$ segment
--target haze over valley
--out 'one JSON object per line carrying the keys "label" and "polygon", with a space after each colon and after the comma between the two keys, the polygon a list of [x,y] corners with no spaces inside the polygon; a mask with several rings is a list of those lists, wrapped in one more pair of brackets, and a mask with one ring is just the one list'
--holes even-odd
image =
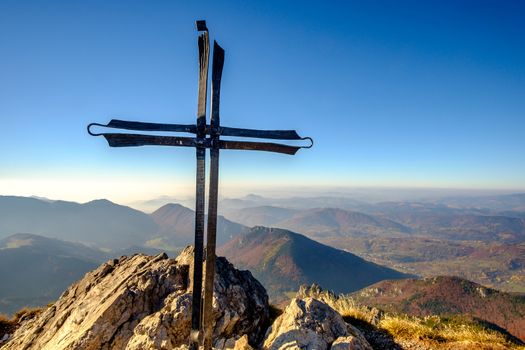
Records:
{"label": "haze over valley", "polygon": [[[503,291],[525,293],[525,193],[471,197],[462,196],[414,201],[368,202],[345,197],[275,198],[254,195],[238,198],[224,198],[220,204],[223,216],[219,216],[218,235],[219,254],[224,255],[238,267],[248,269],[264,284],[273,300],[278,303],[284,301],[303,284],[317,283],[338,293],[351,293],[382,280],[412,277],[458,276]],[[173,257],[186,246],[193,244],[194,210],[177,203],[165,204],[150,214],[105,200],[97,200],[81,204],[73,202],[24,197],[2,196],[0,200],[0,258],[1,262],[0,279],[5,282],[0,289],[0,312],[12,313],[24,305],[43,305],[56,299],[65,287],[108,258],[138,252],[154,254],[165,250]]]}

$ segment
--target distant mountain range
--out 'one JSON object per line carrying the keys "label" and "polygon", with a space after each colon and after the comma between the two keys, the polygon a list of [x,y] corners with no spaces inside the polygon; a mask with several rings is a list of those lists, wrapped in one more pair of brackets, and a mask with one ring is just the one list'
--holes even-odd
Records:
{"label": "distant mountain range", "polygon": [[[423,276],[453,274],[508,291],[525,291],[525,212],[520,211],[525,195],[512,195],[474,198],[470,205],[459,198],[417,202],[390,202],[368,203],[357,200],[333,197],[271,199],[253,195],[238,199],[225,199],[223,208],[227,218],[219,216],[217,243],[225,246],[220,250],[241,267],[250,268],[275,296],[296,290],[299,284],[313,282],[317,279],[330,283],[324,287],[340,291],[355,290],[389,276],[373,268],[369,279],[360,280],[359,274],[353,276],[347,269],[360,261],[369,269],[369,262],[389,267],[405,273]],[[15,259],[14,255],[27,257],[34,253],[45,269],[46,261],[57,270],[78,267],[73,271],[86,271],[89,265],[109,257],[138,252],[154,253],[163,250],[175,253],[193,242],[194,211],[174,202],[163,206],[149,215],[134,209],[104,200],[97,200],[82,204],[71,202],[26,197],[0,196],[0,239],[13,235],[0,251],[0,258]],[[56,240],[42,241],[36,238],[23,239],[20,233],[41,235]],[[71,244],[65,254],[65,243],[57,240],[83,243],[89,247]],[[258,225],[274,227],[249,229]],[[52,245],[60,247],[59,251],[51,250]],[[11,264],[21,264],[24,259],[20,259]],[[352,277],[341,280],[344,274]],[[307,257],[316,257],[315,263]],[[35,247],[45,245],[40,250]]]}
{"label": "distant mountain range", "polygon": [[[360,210],[347,210],[336,207],[325,207],[304,209],[272,206],[240,207],[234,210],[230,209],[227,218],[218,216],[218,244],[224,243],[249,227],[260,225],[283,228],[304,234],[316,240],[339,236],[361,237],[365,236],[400,237],[411,235],[431,237],[450,240],[499,241],[512,243],[525,242],[525,218],[525,213],[517,212],[512,216],[496,215],[488,209],[451,207],[442,203],[414,202],[385,202],[373,204],[366,204],[354,201],[335,200],[350,207],[350,203]],[[111,250],[123,249],[129,246],[142,246],[147,242],[155,248],[179,249],[193,242],[194,215],[192,210],[179,204],[167,204],[148,215],[140,211],[105,200],[97,200],[82,204],[63,201],[54,201],[23,197],[0,196],[0,238],[17,233],[31,233],[71,241],[79,242]],[[525,195],[499,196],[499,204],[493,206],[502,209],[520,209],[520,204]],[[251,196],[238,200],[237,205],[271,201],[257,196]],[[329,198],[319,197],[312,201],[319,204],[327,202]],[[290,204],[301,199],[296,198],[279,201]],[[483,199],[491,203],[497,199]],[[511,203],[507,207],[500,203]]]}
{"label": "distant mountain range", "polygon": [[405,235],[411,232],[411,229],[396,222],[391,220],[362,213],[334,208],[321,208],[301,211],[296,213],[289,218],[275,224],[276,226],[303,233],[313,238],[317,238],[331,236],[354,236],[385,235],[390,236]]}
{"label": "distant mountain range", "polygon": [[[330,197],[317,197],[310,200],[296,198],[276,201],[257,196],[228,200],[224,209],[227,218],[220,216],[218,222],[218,254],[226,256],[236,267],[250,270],[267,289],[273,301],[278,303],[296,292],[300,285],[316,283],[337,293],[353,293],[352,297],[364,304],[377,306],[382,309],[422,316],[433,314],[464,314],[483,319],[506,329],[517,337],[524,339],[524,295],[504,293],[455,277],[426,278],[422,280],[406,279],[415,275],[433,276],[445,273],[457,275],[509,290],[523,291],[525,287],[525,211],[521,211],[525,195],[481,197],[470,203],[457,198],[420,202],[392,202],[366,203],[355,200],[338,199],[330,206]],[[194,211],[179,204],[167,204],[149,214],[102,199],[83,204],[35,198],[0,196],[0,312],[11,313],[26,305],[44,305],[56,299],[67,286],[109,258],[141,252],[156,254],[160,249],[174,252],[194,242]]]}
{"label": "distant mountain range", "polygon": [[293,209],[268,206],[262,206],[260,207],[250,207],[231,212],[229,217],[236,221],[249,226],[254,226],[258,225],[275,227],[287,229],[304,234],[312,238],[317,239],[329,236],[353,236],[384,235],[390,236],[405,235],[411,232],[411,229],[405,226],[391,220],[354,211],[350,211],[337,208]]}
{"label": "distant mountain range", "polygon": [[[113,251],[117,251],[133,247],[148,245],[154,248],[173,251],[177,251],[194,242],[194,211],[179,204],[168,204],[158,209],[150,215],[131,208],[113,203],[107,200],[97,200],[82,204],[63,201],[53,201],[34,198],[7,196],[0,196],[0,238],[19,233],[30,233],[58,239],[82,243],[97,248]],[[217,243],[221,245],[247,228],[220,216],[218,216]]]}
{"label": "distant mountain range", "polygon": [[257,226],[263,226],[270,227],[278,225],[279,222],[290,218],[297,213],[301,213],[301,210],[272,206],[257,206],[255,207],[237,208],[237,209],[228,211],[227,217],[234,221],[250,227]]}
{"label": "distant mountain range", "polygon": [[0,238],[19,233],[31,233],[64,240],[80,242],[100,248],[112,249],[112,250],[125,248],[132,245],[139,245],[155,236],[159,228],[150,216],[134,209],[116,204],[106,200],[96,200],[84,204],[62,201],[45,201],[33,198],[6,196],[0,196]]}
{"label": "distant mountain range", "polygon": [[460,208],[464,208],[487,209],[496,212],[501,212],[505,211],[514,212],[525,212],[525,193],[517,193],[513,194],[480,196],[459,196],[443,198],[435,201],[444,204],[449,207]]}
{"label": "distant mountain range", "polygon": [[439,315],[445,316],[456,315],[470,315],[490,322],[509,331],[513,335],[525,342],[525,294],[514,294],[501,292],[458,277],[441,276],[432,278],[420,279],[409,279],[386,281],[381,281],[350,296],[361,304],[375,306],[386,311],[401,313],[418,316]]}
{"label": "distant mountain range", "polygon": [[243,269],[249,269],[260,282],[266,287],[270,296],[276,299],[283,298],[284,293],[297,291],[300,285],[305,284],[318,283],[326,288],[339,293],[346,293],[357,290],[381,280],[387,279],[406,278],[406,274],[369,262],[350,253],[327,246],[314,241],[302,235],[285,230],[260,227],[254,227],[249,232],[238,236],[218,249],[218,254],[224,256],[236,266]]}
{"label": "distant mountain range", "polygon": [[514,216],[497,215],[490,211],[485,211],[478,209],[461,209],[449,207],[442,204],[438,204],[414,202],[388,202],[379,203],[372,208],[367,209],[374,215],[390,219],[409,227],[419,235],[426,235],[445,239],[519,242],[525,241],[525,219]]}
{"label": "distant mountain range", "polygon": [[241,209],[231,213],[229,217],[236,221],[248,226],[268,226],[288,229],[295,232],[299,232],[315,239],[330,236],[354,236],[381,235],[393,236],[398,235],[404,235],[410,233],[412,229],[391,220],[366,214],[360,212],[350,211],[337,208],[293,209],[268,206],[262,206],[260,207],[252,207]]}
{"label": "distant mountain range", "polygon": [[395,193],[391,190],[385,189],[381,190],[377,189],[370,191],[357,191],[353,193],[344,193],[321,196],[270,197],[265,197],[254,194],[239,198],[226,198],[221,201],[219,207],[221,211],[225,216],[235,220],[232,216],[240,209],[243,209],[266,206],[300,210],[322,208],[337,208],[345,210],[361,212],[367,214],[377,214],[389,208],[394,208],[399,205],[407,205],[415,209],[419,208],[432,210],[436,215],[439,211],[450,214],[471,214],[501,216],[516,216],[521,217],[525,211],[525,193],[490,195],[474,195],[470,192],[447,191],[442,189],[423,194],[423,190],[419,195],[414,191],[404,191],[405,195]]}
{"label": "distant mountain range", "polygon": [[318,196],[302,197],[294,196],[290,197],[274,198],[264,197],[259,195],[251,194],[241,198],[225,198],[220,201],[220,209],[225,216],[229,216],[230,213],[240,209],[263,206],[277,207],[303,210],[304,209],[308,209],[334,207],[350,210],[354,210],[361,207],[368,205],[368,202],[357,199],[338,196]]}
{"label": "distant mountain range", "polygon": [[[183,247],[194,243],[194,238],[195,212],[192,210],[179,204],[166,204],[152,213],[151,216],[159,228],[154,241],[149,243],[157,247],[170,246]],[[223,244],[247,229],[247,227],[229,220],[219,215],[217,219],[217,245]]]}
{"label": "distant mountain range", "polygon": [[295,209],[270,206],[252,207],[231,211],[228,217],[245,225],[264,225],[288,229],[305,234],[314,239],[323,239],[327,237],[342,236],[378,236],[393,237],[411,235],[423,236],[454,240],[461,240],[502,241],[511,243],[520,242],[525,242],[525,219],[518,216],[490,215],[478,210],[450,208],[441,204],[423,203],[386,202],[373,205],[362,206],[363,212],[346,210],[334,208]]}

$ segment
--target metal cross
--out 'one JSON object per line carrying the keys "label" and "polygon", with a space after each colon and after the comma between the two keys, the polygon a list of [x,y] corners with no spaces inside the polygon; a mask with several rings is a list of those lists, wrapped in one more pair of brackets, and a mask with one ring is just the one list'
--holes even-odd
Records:
{"label": "metal cross", "polygon": [[[93,136],[103,136],[111,147],[122,147],[150,145],[195,147],[197,161],[196,188],[195,240],[192,308],[192,327],[190,335],[190,349],[199,349],[199,343],[203,340],[204,349],[212,349],[212,312],[213,284],[215,269],[215,260],[217,213],[219,149],[266,151],[294,155],[300,148],[311,148],[314,141],[308,137],[300,137],[295,130],[259,130],[224,127],[220,126],[219,106],[220,98],[220,88],[224,59],[224,51],[215,41],[213,51],[211,107],[210,125],[206,124],[206,108],[209,58],[209,36],[205,21],[196,21],[197,29],[201,33],[198,39],[199,61],[198,105],[196,125],[166,124],[118,120],[114,119],[105,125],[96,123],[88,124],[88,133]],[[206,269],[203,310],[201,314],[204,229],[205,171],[205,151],[208,147],[210,151],[210,174],[206,252]],[[96,133],[91,130],[93,126],[148,132],[182,132],[195,134],[197,137],[187,137],[129,133]],[[310,140],[310,146],[296,146],[265,142],[256,142],[228,140],[221,140],[220,136],[282,140]]]}

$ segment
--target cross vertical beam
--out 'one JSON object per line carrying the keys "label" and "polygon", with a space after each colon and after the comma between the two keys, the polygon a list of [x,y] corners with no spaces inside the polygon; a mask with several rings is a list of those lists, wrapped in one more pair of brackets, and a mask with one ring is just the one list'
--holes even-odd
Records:
{"label": "cross vertical beam", "polygon": [[197,126],[196,135],[197,140],[196,153],[196,204],[195,227],[194,258],[194,263],[192,305],[192,314],[190,340],[189,346],[191,350],[199,349],[200,337],[199,331],[201,327],[201,304],[203,261],[204,221],[205,189],[205,159],[206,149],[204,145],[206,134],[206,110],[208,71],[209,59],[209,40],[208,31],[204,21],[197,21],[197,30],[203,32],[199,37],[198,41],[199,51],[199,72],[198,95],[198,106],[196,128]]}
{"label": "cross vertical beam", "polygon": [[206,251],[206,264],[203,317],[204,346],[204,350],[210,350],[212,346],[213,296],[215,267],[216,255],[215,256],[216,244],[217,210],[218,192],[219,160],[220,115],[219,113],[220,103],[220,87],[224,62],[224,51],[214,40],[212,71],[212,90],[211,109],[210,132],[211,143],[210,154],[210,169],[208,207],[208,213]]}

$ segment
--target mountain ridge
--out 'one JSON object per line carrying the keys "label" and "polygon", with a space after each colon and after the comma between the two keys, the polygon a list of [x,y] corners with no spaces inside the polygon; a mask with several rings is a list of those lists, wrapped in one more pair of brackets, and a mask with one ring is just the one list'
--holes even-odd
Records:
{"label": "mountain ridge", "polygon": [[[194,238],[195,212],[191,209],[177,203],[168,203],[150,214],[154,221],[160,227],[155,239],[159,243],[155,243],[159,246],[166,244],[170,246],[174,246],[183,247],[194,243]],[[227,219],[223,215],[218,215],[217,220],[217,244],[219,245],[224,243],[247,229],[245,226]]]}
{"label": "mountain ridge", "polygon": [[57,200],[49,202],[33,198],[10,196],[0,196],[0,238],[6,237],[13,234],[25,232],[69,241],[74,241],[96,246],[100,248],[119,249],[131,245],[147,241],[158,231],[158,227],[148,215],[135,209],[117,204],[105,199],[92,201],[85,203],[80,203]]}
{"label": "mountain ridge", "polygon": [[299,234],[283,229],[269,228],[258,226],[251,229],[246,233],[236,237],[226,244],[218,248],[218,254],[226,257],[237,266],[250,270],[266,287],[271,297],[278,299],[285,293],[296,291],[301,284],[318,283],[337,292],[352,292],[383,279],[392,278],[403,278],[409,276],[389,268],[369,262],[353,254],[324,245]]}

